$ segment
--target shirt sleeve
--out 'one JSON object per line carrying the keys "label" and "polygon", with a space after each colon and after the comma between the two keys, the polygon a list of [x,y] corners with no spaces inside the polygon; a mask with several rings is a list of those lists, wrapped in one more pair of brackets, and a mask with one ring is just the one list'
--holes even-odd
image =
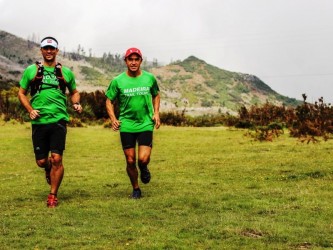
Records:
{"label": "shirt sleeve", "polygon": [[37,66],[35,65],[29,65],[24,71],[21,79],[19,83],[20,87],[26,90],[29,88],[30,83],[34,78],[37,72]]}
{"label": "shirt sleeve", "polygon": [[154,76],[153,78],[153,84],[151,90],[152,97],[153,96],[157,96],[159,92],[159,89],[156,78]]}
{"label": "shirt sleeve", "polygon": [[105,94],[107,98],[111,100],[112,101],[114,101],[117,97],[119,92],[118,85],[117,81],[115,79],[113,80],[112,80]]}
{"label": "shirt sleeve", "polygon": [[76,89],[76,82],[74,73],[68,68],[67,67],[63,67],[63,77],[64,77],[67,84],[67,86],[70,92]]}

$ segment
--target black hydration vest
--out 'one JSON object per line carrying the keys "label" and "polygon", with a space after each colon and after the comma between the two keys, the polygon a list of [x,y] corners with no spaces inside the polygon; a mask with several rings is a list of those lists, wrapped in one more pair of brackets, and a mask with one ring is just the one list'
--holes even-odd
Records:
{"label": "black hydration vest", "polygon": [[37,61],[36,60],[37,72],[34,78],[30,83],[30,95],[33,96],[37,93],[41,92],[42,90],[54,88],[59,89],[61,90],[64,95],[65,93],[67,84],[63,76],[62,71],[62,65],[59,63],[57,63],[54,70],[54,74],[55,74],[59,83],[58,86],[50,85],[52,84],[44,83],[42,82],[44,74],[44,68],[41,62]]}

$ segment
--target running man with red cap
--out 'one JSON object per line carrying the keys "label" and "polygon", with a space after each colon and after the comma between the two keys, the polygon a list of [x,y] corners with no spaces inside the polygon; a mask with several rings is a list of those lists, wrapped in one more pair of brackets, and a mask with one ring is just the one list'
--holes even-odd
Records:
{"label": "running man with red cap", "polygon": [[[62,161],[63,152],[65,149],[65,143],[67,130],[66,125],[69,120],[69,116],[67,112],[67,97],[65,93],[68,88],[71,101],[76,112],[81,113],[80,97],[79,93],[76,89],[76,84],[73,72],[68,68],[56,62],[56,57],[58,53],[58,41],[52,37],[45,37],[41,42],[41,53],[43,58],[43,62],[36,62],[36,64],[31,65],[26,68],[20,81],[20,86],[18,96],[21,103],[28,112],[32,125],[32,138],[36,162],[38,166],[44,169],[47,182],[51,187],[50,193],[47,199],[47,205],[50,209],[58,205],[57,193],[64,175],[64,167]],[[29,87],[31,97],[30,101],[27,96]]]}
{"label": "running man with red cap", "polygon": [[[146,184],[150,182],[151,176],[148,166],[150,159],[153,142],[153,132],[154,128],[158,129],[160,126],[160,120],[159,113],[160,101],[159,88],[155,76],[147,71],[139,69],[143,60],[141,51],[136,48],[129,48],[126,52],[124,58],[127,68],[127,70],[116,77],[112,80],[106,92],[106,108],[111,121],[113,131],[120,131],[120,137],[126,161],[126,170],[133,188],[132,198],[137,199],[141,198],[141,191],[138,180],[139,172],[138,167],[140,171],[140,178],[142,183]],[[120,110],[119,117],[116,117],[115,106],[117,100]],[[136,154],[136,145],[138,145],[138,151]]]}

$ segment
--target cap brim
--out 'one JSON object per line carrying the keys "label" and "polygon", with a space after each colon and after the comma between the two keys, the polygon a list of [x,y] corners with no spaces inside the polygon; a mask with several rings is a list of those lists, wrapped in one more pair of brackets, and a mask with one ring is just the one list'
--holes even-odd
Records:
{"label": "cap brim", "polygon": [[125,58],[126,58],[134,54],[138,55],[141,59],[142,57],[142,55],[138,54],[140,53],[134,52],[132,53],[131,53],[125,56]]}
{"label": "cap brim", "polygon": [[46,45],[40,48],[51,47],[56,48],[58,47],[50,45]]}

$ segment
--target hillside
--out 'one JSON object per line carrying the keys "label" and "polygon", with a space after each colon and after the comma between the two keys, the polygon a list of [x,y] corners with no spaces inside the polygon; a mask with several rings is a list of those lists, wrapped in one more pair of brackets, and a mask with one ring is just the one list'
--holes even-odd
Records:
{"label": "hillside", "polygon": [[[33,63],[38,60],[41,60],[41,56],[39,44],[22,39],[4,31],[0,31],[0,89],[7,89],[13,86],[17,86],[24,69],[28,65]],[[74,71],[79,89],[88,92],[100,89],[105,89],[105,87],[109,82],[112,76],[112,73],[92,66],[83,56],[77,55],[60,51],[58,55],[58,61],[70,68]]]}
{"label": "hillside", "polygon": [[161,89],[166,101],[160,105],[165,108],[171,108],[175,106],[179,106],[183,107],[187,105],[189,111],[196,112],[228,112],[236,111],[242,105],[249,106],[257,104],[259,105],[268,101],[274,104],[279,105],[293,106],[298,104],[296,100],[281,95],[276,92],[258,78],[252,75],[232,72],[217,68],[191,55],[189,58],[163,67],[155,68],[151,69],[161,83]]}
{"label": "hillside", "polygon": [[[190,114],[194,115],[197,114],[223,112],[235,113],[242,105],[249,106],[255,104],[259,105],[268,101],[274,104],[279,105],[293,106],[298,104],[298,100],[280,95],[254,75],[232,72],[221,69],[211,65],[193,56],[191,56],[183,61],[178,61],[165,66],[154,66],[150,62],[143,61],[143,68],[148,70],[156,75],[161,91],[161,111],[185,110]],[[119,54],[114,55],[106,54],[102,58],[88,57],[78,53],[71,53],[59,51],[58,61],[72,69],[76,76],[79,91],[84,91],[89,92],[97,90],[105,90],[113,77],[125,69],[124,64]],[[7,89],[13,86],[17,86],[22,73],[25,67],[37,60],[41,60],[39,48],[40,44],[22,39],[4,31],[0,31],[0,89]]]}

